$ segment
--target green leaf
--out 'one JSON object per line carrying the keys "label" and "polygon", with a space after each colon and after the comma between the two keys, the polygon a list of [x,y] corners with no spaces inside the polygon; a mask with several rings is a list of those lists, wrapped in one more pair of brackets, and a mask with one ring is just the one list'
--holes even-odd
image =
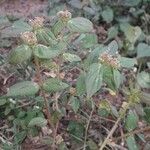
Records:
{"label": "green leaf", "polygon": [[104,52],[106,49],[107,51],[107,47],[102,46],[104,45],[99,45],[86,57],[88,58],[84,60],[84,63],[85,69],[89,68],[89,67],[92,63],[96,63],[99,62],[99,58],[98,60],[100,54]]}
{"label": "green leaf", "polygon": [[24,62],[30,59],[32,55],[32,51],[28,45],[21,45],[19,46],[15,49],[9,54],[9,62],[13,64],[19,64]]}
{"label": "green leaf", "polygon": [[107,48],[109,52],[109,54],[114,55],[116,55],[118,52],[118,43],[114,40],[108,44]]}
{"label": "green leaf", "polygon": [[144,117],[146,121],[150,124],[150,107],[145,107],[144,110],[145,114]]}
{"label": "green leaf", "polygon": [[137,64],[137,60],[134,58],[121,57],[120,59],[120,63],[122,67],[129,68],[133,68],[135,64],[136,66]]}
{"label": "green leaf", "polygon": [[10,87],[6,95],[6,96],[11,97],[26,96],[35,95],[39,90],[39,85],[37,83],[30,81],[24,81],[22,82],[16,83],[16,84]]}
{"label": "green leaf", "polygon": [[98,113],[99,115],[104,117],[108,117],[108,115],[109,115],[111,111],[111,107],[109,102],[106,100],[102,100],[99,105]]}
{"label": "green leaf", "polygon": [[15,37],[20,36],[21,33],[28,31],[32,31],[32,27],[28,24],[22,19],[15,21],[12,25],[11,27],[5,28],[2,32],[2,33],[4,36],[2,37]]}
{"label": "green leaf", "polygon": [[47,120],[41,117],[37,117],[35,118],[34,118],[30,121],[28,125],[29,127],[38,126],[39,127],[43,127],[47,125]]}
{"label": "green leaf", "polygon": [[105,22],[110,23],[112,21],[113,21],[114,16],[113,11],[110,7],[107,7],[102,13],[102,17],[104,21],[107,21]]}
{"label": "green leaf", "polygon": [[86,87],[87,97],[89,97],[89,98],[95,94],[100,88],[102,85],[103,71],[101,65],[102,64],[96,63],[95,63],[91,65],[88,72],[86,76],[86,81],[85,79]]}
{"label": "green leaf", "polygon": [[141,101],[146,104],[149,105],[150,105],[150,94],[145,92],[141,92],[142,94],[142,96]]}
{"label": "green leaf", "polygon": [[136,41],[140,36],[142,32],[141,28],[139,26],[133,27],[134,26],[129,26],[126,32],[125,31],[125,35],[126,37],[129,42],[134,44]]}
{"label": "green leaf", "polygon": [[50,59],[55,57],[59,55],[63,52],[66,47],[66,43],[62,42],[61,42],[57,44],[52,46],[53,47],[49,47],[39,44],[35,47],[34,51],[34,55],[41,59]]}
{"label": "green leaf", "polygon": [[74,112],[77,113],[78,110],[80,106],[80,102],[78,98],[74,97],[71,97],[70,104]]}
{"label": "green leaf", "polygon": [[5,100],[7,99],[0,99],[0,106],[5,105],[7,101]]}
{"label": "green leaf", "polygon": [[68,3],[73,7],[78,9],[82,9],[83,5],[83,3],[79,0],[70,0]]}
{"label": "green leaf", "polygon": [[138,73],[137,77],[137,81],[139,85],[143,88],[150,88],[150,73],[142,71],[141,73]]}
{"label": "green leaf", "polygon": [[109,66],[104,65],[102,66],[103,72],[103,80],[110,89],[114,91],[116,90],[116,86],[115,85],[113,71],[111,67]]}
{"label": "green leaf", "polygon": [[63,90],[69,86],[69,85],[56,78],[50,78],[46,80],[45,80],[43,85],[43,89],[48,92],[55,92]]}
{"label": "green leaf", "polygon": [[148,57],[150,57],[150,46],[147,44],[143,43],[139,43],[137,47],[137,58]]}
{"label": "green leaf", "polygon": [[37,29],[39,30],[35,31],[35,33],[39,42],[45,45],[49,45],[50,46],[56,44],[57,44],[57,40],[55,36],[51,31],[50,29],[44,28],[45,29],[41,28],[43,29]]}
{"label": "green leaf", "polygon": [[4,27],[9,24],[9,21],[7,17],[5,16],[0,16],[0,29]]}
{"label": "green leaf", "polygon": [[88,140],[87,144],[90,149],[91,150],[98,150],[98,147],[96,143],[91,139],[89,140]]}
{"label": "green leaf", "polygon": [[81,17],[76,17],[78,18],[74,18],[68,21],[68,25],[67,25],[70,31],[73,32],[78,32],[82,33],[87,32],[91,32],[93,29],[93,25],[91,21],[85,18]]}
{"label": "green leaf", "polygon": [[85,78],[85,74],[83,73],[81,74],[80,74],[77,80],[76,88],[77,92],[77,96],[78,94],[79,96],[85,94],[86,90]]}
{"label": "green leaf", "polygon": [[69,133],[79,138],[82,138],[84,133],[84,126],[80,123],[79,123],[76,121],[70,121],[68,127],[68,129]]}
{"label": "green leaf", "polygon": [[108,36],[107,40],[108,40],[112,39],[116,37],[118,33],[118,26],[112,26],[112,27],[108,29]]}
{"label": "green leaf", "polygon": [[74,54],[66,53],[64,53],[63,56],[64,60],[67,61],[72,62],[76,62],[81,61],[81,58],[78,56]]}
{"label": "green leaf", "polygon": [[51,51],[48,47],[44,45],[38,44],[34,49],[34,55],[41,59],[50,59],[53,55],[53,51]]}
{"label": "green leaf", "polygon": [[116,88],[117,89],[119,89],[120,85],[122,81],[122,77],[120,72],[118,70],[114,69],[113,70],[114,80]]}
{"label": "green leaf", "polygon": [[133,7],[133,6],[137,6],[141,1],[142,0],[125,0],[122,2],[124,6]]}
{"label": "green leaf", "polygon": [[15,135],[15,141],[17,144],[21,144],[26,137],[27,136],[27,132],[26,131],[22,131],[18,133]]}
{"label": "green leaf", "polygon": [[135,140],[134,136],[130,136],[126,139],[127,145],[129,150],[139,150],[138,146]]}
{"label": "green leaf", "polygon": [[77,40],[76,39],[77,43],[76,41],[77,45],[79,43],[80,46],[87,49],[87,48],[91,48],[95,46],[98,42],[97,35],[92,33],[87,33],[85,34],[81,34]]}
{"label": "green leaf", "polygon": [[63,20],[58,20],[54,25],[52,28],[52,30],[55,36],[57,37],[66,26],[66,22],[61,21]]}
{"label": "green leaf", "polygon": [[133,130],[137,127],[138,123],[138,118],[136,114],[132,111],[131,110],[127,116],[125,123],[125,126],[126,128],[129,132]]}

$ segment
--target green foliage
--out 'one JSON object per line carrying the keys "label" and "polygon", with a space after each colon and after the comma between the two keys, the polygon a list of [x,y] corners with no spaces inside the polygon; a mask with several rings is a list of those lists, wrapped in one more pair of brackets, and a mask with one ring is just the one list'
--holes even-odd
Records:
{"label": "green foliage", "polygon": [[121,66],[127,68],[133,68],[135,64],[136,65],[137,64],[137,60],[134,58],[121,57],[120,60]]}
{"label": "green foliage", "polygon": [[33,118],[29,123],[28,126],[31,127],[37,126],[40,127],[46,126],[47,122],[47,120],[41,117],[35,117],[37,118]]}
{"label": "green foliage", "polygon": [[13,97],[24,96],[28,96],[35,95],[39,90],[39,86],[38,84],[31,81],[25,81],[17,83],[16,84],[10,87],[6,95],[8,97]]}
{"label": "green foliage", "polygon": [[[38,136],[42,130],[43,141],[50,146],[56,137],[55,145],[56,149],[84,149],[95,150],[100,148],[98,142],[103,142],[108,133],[106,132],[114,125],[113,121],[117,120],[120,116],[119,112],[122,114],[121,119],[117,126],[122,126],[122,130],[127,132],[125,134],[126,142],[124,146],[132,150],[140,149],[141,145],[136,143],[140,140],[146,141],[146,131],[142,136],[138,134],[130,136],[130,132],[138,131],[139,125],[148,126],[150,122],[149,118],[150,114],[149,107],[150,103],[149,98],[150,79],[149,70],[150,67],[149,62],[150,51],[149,44],[149,25],[150,19],[148,11],[148,6],[149,0],[126,0],[122,1],[108,0],[92,0],[88,1],[74,0],[63,1],[57,0],[49,0],[49,5],[46,11],[49,16],[45,19],[38,17],[30,20],[8,16],[0,16],[0,47],[3,51],[0,55],[0,63],[1,67],[0,80],[2,87],[0,91],[3,96],[0,99],[0,111],[2,126],[4,122],[10,130],[1,128],[1,133],[6,136],[1,136],[2,148],[7,149],[19,149],[25,138],[29,138],[33,136]],[[118,129],[113,135],[114,140],[119,134]],[[6,60],[5,50],[11,50]],[[20,35],[24,42],[17,40]],[[113,143],[105,143],[114,148]],[[7,87],[8,89],[7,94],[4,94]],[[74,19],[70,16],[79,16]],[[116,142],[119,146],[120,139]],[[52,129],[52,135],[48,132]],[[67,11],[66,6],[72,13]],[[125,113],[126,106],[129,106]]]}
{"label": "green foliage", "polygon": [[128,113],[130,114],[128,114],[125,122],[126,124],[125,125],[127,130],[130,131],[134,130],[137,126],[138,119],[137,115],[133,112],[132,111]]}
{"label": "green foliage", "polygon": [[86,87],[87,97],[89,98],[99,90],[102,85],[103,73],[102,65],[97,63],[93,63],[90,67],[88,72],[86,76],[85,83],[86,83]]}
{"label": "green foliage", "polygon": [[72,97],[70,101],[70,104],[74,112],[77,113],[77,112],[80,107],[80,102],[78,98],[74,97]]}
{"label": "green foliage", "polygon": [[75,137],[80,138],[83,136],[84,130],[84,126],[82,124],[75,121],[70,121],[68,127],[68,129],[69,133]]}
{"label": "green foliage", "polygon": [[72,62],[76,62],[81,61],[81,58],[78,56],[74,54],[66,53],[64,53],[63,56],[64,60],[67,61]]}
{"label": "green foliage", "polygon": [[148,72],[144,72],[144,71],[140,73],[137,75],[137,81],[139,85],[143,88],[150,88],[150,74]]}
{"label": "green foliage", "polygon": [[32,55],[32,51],[30,47],[27,45],[21,45],[19,46],[11,52],[9,58],[9,62],[13,64],[19,64],[24,62],[30,59]]}
{"label": "green foliage", "polygon": [[50,79],[45,80],[43,84],[43,89],[46,91],[51,92],[55,92],[63,90],[69,86],[69,85],[56,78],[48,78]]}
{"label": "green foliage", "polygon": [[107,7],[102,13],[102,17],[104,21],[106,21],[108,23],[112,22],[114,17],[113,10],[109,7]]}
{"label": "green foliage", "polygon": [[139,43],[137,47],[137,58],[150,57],[150,46],[147,44],[143,43]]}
{"label": "green foliage", "polygon": [[150,107],[145,107],[147,108],[144,108],[145,115],[144,116],[145,120],[150,124],[150,116],[149,118],[150,114]]}
{"label": "green foliage", "polygon": [[46,45],[50,45],[50,46],[57,43],[57,40],[55,36],[52,32],[52,31],[46,28],[43,29],[43,28],[36,30],[35,33],[39,42]]}
{"label": "green foliage", "polygon": [[74,18],[70,20],[69,20],[67,25],[70,31],[73,32],[80,32],[78,33],[91,32],[93,30],[93,26],[92,22],[91,22],[87,19],[80,17],[76,17],[78,18]]}
{"label": "green foliage", "polygon": [[129,150],[139,150],[139,148],[138,147],[135,139],[134,136],[129,136],[126,140]]}

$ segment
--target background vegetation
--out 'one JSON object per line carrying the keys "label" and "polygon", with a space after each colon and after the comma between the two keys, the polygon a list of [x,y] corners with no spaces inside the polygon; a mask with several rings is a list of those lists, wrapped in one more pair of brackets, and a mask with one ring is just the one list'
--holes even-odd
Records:
{"label": "background vegetation", "polygon": [[[150,0],[90,0],[61,0],[37,1],[37,3],[26,1],[19,1],[15,0],[10,3],[7,1],[0,1],[0,6],[1,10],[5,10],[0,17],[0,108],[0,148],[5,150],[34,149],[82,150],[100,150],[104,149],[133,150],[150,150],[150,144],[150,65]],[[28,5],[32,7],[31,12],[22,13],[22,5],[26,11]],[[17,11],[10,7],[17,6]],[[11,8],[14,13],[10,14]]]}

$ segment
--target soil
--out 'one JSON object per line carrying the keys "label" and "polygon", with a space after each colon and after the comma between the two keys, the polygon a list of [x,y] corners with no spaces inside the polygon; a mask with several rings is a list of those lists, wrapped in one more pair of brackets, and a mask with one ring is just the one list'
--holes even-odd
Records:
{"label": "soil", "polygon": [[35,16],[40,15],[44,15],[46,10],[47,10],[48,4],[48,0],[1,0],[0,3],[0,14],[3,15],[10,15],[20,17],[27,17],[31,15]]}

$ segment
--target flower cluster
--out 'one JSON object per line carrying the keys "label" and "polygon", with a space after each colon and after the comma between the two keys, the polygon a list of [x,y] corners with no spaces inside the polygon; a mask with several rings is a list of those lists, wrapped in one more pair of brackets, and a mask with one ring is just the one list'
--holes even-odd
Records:
{"label": "flower cluster", "polygon": [[63,11],[59,11],[57,14],[57,15],[62,21],[66,22],[70,19],[71,19],[72,16],[71,13],[67,10]]}
{"label": "flower cluster", "polygon": [[43,27],[44,23],[44,18],[42,17],[35,17],[34,19],[30,20],[29,21],[30,25],[35,29],[37,29]]}
{"label": "flower cluster", "polygon": [[110,54],[108,53],[110,52],[105,51],[107,52],[103,52],[100,56],[99,59],[101,62],[106,64],[112,67],[113,68],[120,68],[120,64],[118,58],[113,56]]}
{"label": "flower cluster", "polygon": [[21,34],[21,38],[23,41],[25,43],[29,45],[35,45],[37,43],[37,39],[35,34],[32,32],[27,31]]}

